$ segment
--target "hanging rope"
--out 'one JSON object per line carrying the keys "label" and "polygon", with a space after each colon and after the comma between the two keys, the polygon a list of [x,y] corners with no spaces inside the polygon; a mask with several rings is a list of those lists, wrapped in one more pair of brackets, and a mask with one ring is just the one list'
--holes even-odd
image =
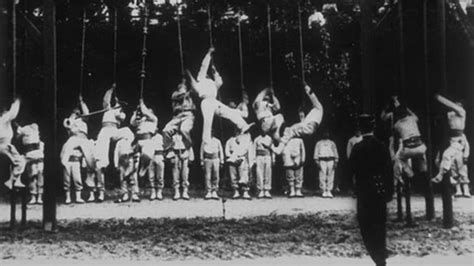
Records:
{"label": "hanging rope", "polygon": [[13,74],[12,86],[13,98],[17,97],[16,96],[17,82],[16,80],[17,76],[16,72],[17,68],[17,39],[16,35],[17,29],[16,31],[17,26],[16,9],[16,1],[13,1],[12,6],[12,51],[12,76]]}
{"label": "hanging rope", "polygon": [[181,11],[182,5],[178,6],[177,17],[177,23],[178,37],[179,51],[180,61],[181,73],[184,78],[185,74],[184,63],[183,46],[182,39],[181,18]]}
{"label": "hanging rope", "polygon": [[83,87],[84,71],[85,51],[86,28],[86,10],[85,7],[83,11],[82,24],[82,30],[81,49],[81,54],[80,73],[79,92],[80,95],[82,95]]}
{"label": "hanging rope", "polygon": [[211,3],[209,0],[207,12],[208,16],[208,23],[209,37],[209,41],[210,47],[214,47],[213,40],[212,22],[211,9]]}
{"label": "hanging rope", "polygon": [[116,84],[117,82],[117,46],[118,26],[118,16],[117,7],[115,7],[114,10],[114,31],[113,40],[114,44],[113,51],[113,84]]}
{"label": "hanging rope", "polygon": [[148,21],[149,13],[148,8],[146,2],[144,2],[144,17],[143,36],[142,57],[142,63],[140,75],[140,82],[141,80],[140,89],[140,99],[143,99],[143,93],[145,84],[146,70],[146,59],[147,51],[146,47],[148,31]]}
{"label": "hanging rope", "polygon": [[302,11],[300,3],[298,1],[298,14],[299,32],[299,44],[300,60],[301,74],[301,78],[304,83],[305,80],[304,59],[304,52],[303,41],[302,22]]}
{"label": "hanging rope", "polygon": [[240,80],[241,84],[242,96],[244,93],[245,88],[244,85],[244,81],[243,62],[243,57],[242,38],[241,21],[241,17],[242,13],[240,12],[238,19],[238,38],[239,50],[240,68]]}
{"label": "hanging rope", "polygon": [[268,40],[269,64],[269,74],[270,84],[270,88],[273,88],[273,71],[272,52],[272,43],[271,24],[271,12],[270,3],[267,3],[267,20],[268,36]]}

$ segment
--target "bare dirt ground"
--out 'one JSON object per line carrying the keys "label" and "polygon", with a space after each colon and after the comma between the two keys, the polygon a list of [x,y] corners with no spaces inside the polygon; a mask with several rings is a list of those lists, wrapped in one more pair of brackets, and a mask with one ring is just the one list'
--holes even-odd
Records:
{"label": "bare dirt ground", "polygon": [[[159,262],[166,265],[185,264],[197,264],[240,265],[245,264],[272,265],[319,264],[342,265],[371,265],[362,244],[354,210],[354,198],[323,199],[314,197],[292,200],[278,197],[271,200],[229,201],[225,202],[226,220],[223,220],[223,203],[219,201],[206,201],[198,199],[176,202],[170,201],[117,204],[111,203],[58,206],[59,232],[54,234],[46,233],[41,230],[41,209],[38,205],[31,208],[28,214],[32,220],[27,229],[12,232],[7,230],[8,206],[0,205],[0,265],[20,265],[57,264],[66,265],[79,263],[84,264],[126,264],[131,262],[145,265]],[[474,199],[455,199],[456,226],[449,230],[441,228],[441,202],[436,200],[437,218],[433,221],[424,221],[424,199],[417,197],[413,200],[414,217],[419,226],[407,229],[403,223],[388,222],[388,246],[391,251],[390,265],[472,265],[474,249]],[[395,219],[393,202],[391,202],[391,220]]]}

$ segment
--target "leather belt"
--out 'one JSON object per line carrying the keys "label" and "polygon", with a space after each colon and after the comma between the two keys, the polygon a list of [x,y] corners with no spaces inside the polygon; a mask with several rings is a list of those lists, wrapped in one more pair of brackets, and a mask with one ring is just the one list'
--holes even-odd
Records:
{"label": "leather belt", "polygon": [[71,155],[69,158],[69,162],[80,162],[82,158],[82,156],[77,156]]}
{"label": "leather belt", "polygon": [[257,156],[270,156],[270,152],[267,150],[257,150],[256,153]]}
{"label": "leather belt", "polygon": [[137,134],[136,137],[137,140],[145,140],[150,139],[152,138],[152,134],[148,133],[143,133],[141,134]]}
{"label": "leather belt", "polygon": [[423,145],[423,142],[420,136],[416,136],[405,140],[403,140],[403,144],[405,148],[415,148],[420,146]]}
{"label": "leather belt", "polygon": [[40,148],[40,143],[31,143],[33,144],[28,144],[24,145],[25,154],[26,153],[33,151],[41,149]]}
{"label": "leather belt", "polygon": [[216,153],[206,153],[205,151],[203,158],[204,156],[204,159],[212,160],[214,159],[218,159],[218,154]]}

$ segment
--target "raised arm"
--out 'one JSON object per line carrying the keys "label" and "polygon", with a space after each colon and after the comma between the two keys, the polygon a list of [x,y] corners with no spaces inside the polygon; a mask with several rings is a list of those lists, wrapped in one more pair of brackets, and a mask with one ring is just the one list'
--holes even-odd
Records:
{"label": "raised arm", "polygon": [[214,52],[214,48],[211,47],[208,51],[204,58],[203,58],[199,72],[197,77],[197,81],[201,81],[206,78],[207,73],[209,69],[211,60],[212,58],[212,53]]}
{"label": "raised arm", "polygon": [[111,102],[113,94],[115,87],[116,86],[113,86],[105,92],[103,99],[103,108],[106,109],[111,109],[112,107]]}
{"label": "raised arm", "polygon": [[253,108],[256,109],[258,103],[262,102],[267,94],[268,92],[268,88],[266,88],[259,92],[255,99],[254,98],[253,104]]}
{"label": "raised arm", "polygon": [[79,105],[81,112],[82,115],[87,115],[89,114],[89,110],[88,107],[84,101],[82,95],[79,95]]}
{"label": "raised arm", "polygon": [[438,94],[435,95],[436,100],[445,106],[454,111],[460,116],[466,116],[466,112],[464,108],[446,98]]}
{"label": "raised arm", "polygon": [[313,92],[311,87],[306,83],[304,83],[304,87],[305,91],[311,102],[313,106],[313,108],[315,108],[322,111],[323,109],[323,107],[315,93]]}
{"label": "raised arm", "polygon": [[212,70],[213,79],[216,85],[217,89],[219,89],[221,88],[223,84],[223,80],[219,73],[215,67],[216,66],[212,65],[212,68],[213,72]]}
{"label": "raised arm", "polygon": [[152,111],[152,110],[145,106],[143,99],[140,99],[140,107],[143,114],[149,121],[157,123],[158,122],[158,118],[157,117]]}
{"label": "raised arm", "polygon": [[2,120],[6,121],[4,122],[9,122],[13,120],[18,116],[20,108],[20,101],[17,97],[17,99],[15,99],[10,108],[2,117]]}
{"label": "raised arm", "polygon": [[418,117],[413,111],[408,108],[407,109],[407,113],[408,111],[409,115],[413,117],[418,121]]}

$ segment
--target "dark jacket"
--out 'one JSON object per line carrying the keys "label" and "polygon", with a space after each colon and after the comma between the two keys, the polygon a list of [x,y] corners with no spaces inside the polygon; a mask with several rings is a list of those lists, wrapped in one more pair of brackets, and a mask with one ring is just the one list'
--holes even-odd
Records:
{"label": "dark jacket", "polygon": [[356,191],[358,199],[365,199],[370,200],[383,199],[387,202],[391,200],[394,189],[393,180],[393,171],[392,164],[389,152],[385,145],[374,136],[372,135],[365,135],[363,140],[355,145],[352,151],[350,159],[351,169],[355,177]]}

